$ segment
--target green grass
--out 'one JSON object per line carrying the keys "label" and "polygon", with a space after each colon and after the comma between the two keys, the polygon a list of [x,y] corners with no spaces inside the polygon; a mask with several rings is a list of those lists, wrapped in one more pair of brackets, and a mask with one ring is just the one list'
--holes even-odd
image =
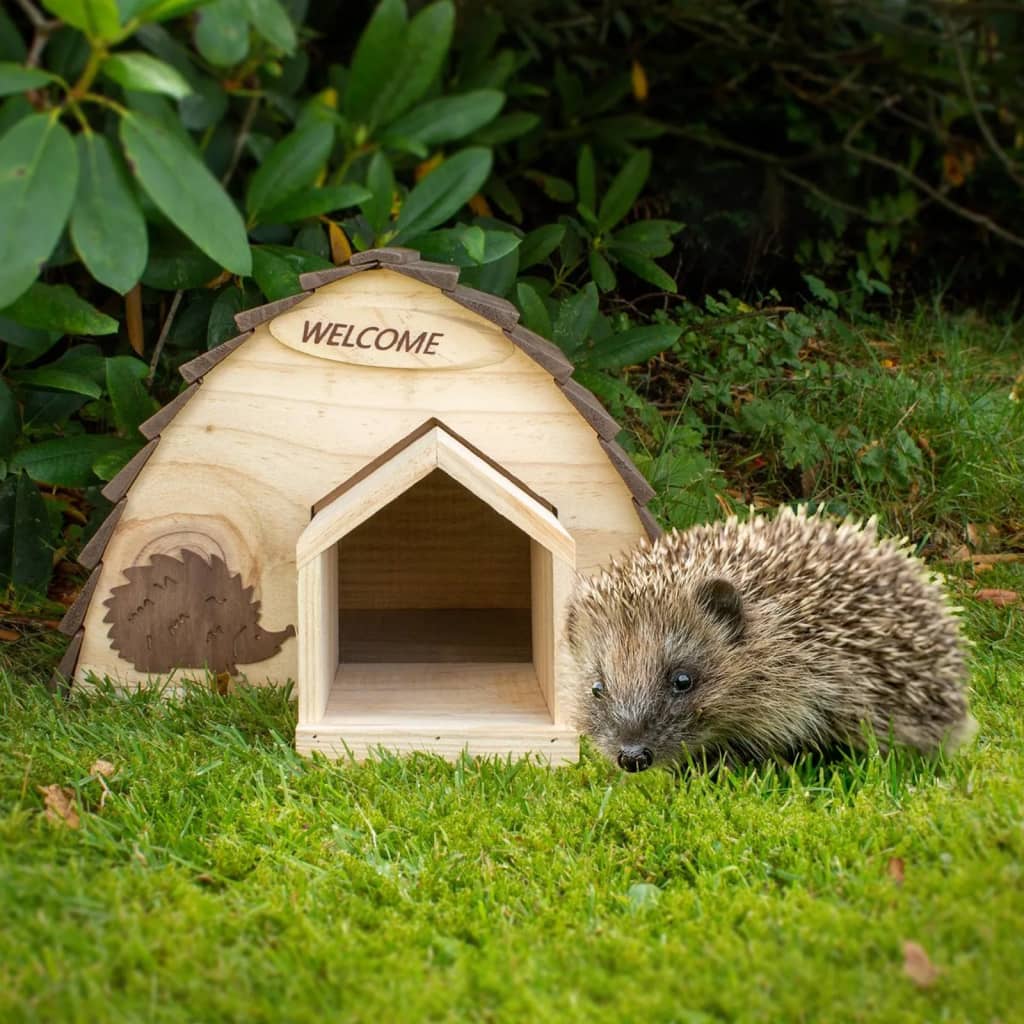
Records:
{"label": "green grass", "polygon": [[[44,693],[27,665],[0,674],[0,1021],[410,1020],[563,1021],[1017,1021],[1024,949],[1024,614],[969,602],[968,620],[977,645],[972,704],[982,727],[977,743],[961,756],[940,765],[903,754],[711,774],[623,776],[588,752],[581,764],[553,771],[530,763],[464,761],[452,766],[426,755],[356,764],[301,759],[290,749],[294,709],[281,690],[244,690],[226,699],[196,689],[184,702],[164,702],[156,695],[77,694],[66,705]],[[76,789],[83,825],[76,832],[46,821],[38,788],[53,782]],[[934,986],[919,990],[902,971],[904,940],[919,941],[941,972]],[[99,757],[117,766],[106,799],[88,767]],[[990,583],[1024,590],[1024,570],[1006,568]],[[906,865],[902,885],[888,874],[894,857]]]}

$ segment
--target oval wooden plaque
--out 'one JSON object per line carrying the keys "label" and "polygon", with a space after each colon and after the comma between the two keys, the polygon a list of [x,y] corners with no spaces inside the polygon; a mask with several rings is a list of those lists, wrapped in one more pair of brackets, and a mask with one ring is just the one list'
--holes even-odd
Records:
{"label": "oval wooden plaque", "polygon": [[284,345],[307,354],[333,361],[386,368],[417,369],[466,369],[494,364],[509,358],[514,350],[513,342],[491,327],[478,327],[469,317],[443,309],[440,301],[433,309],[373,307],[323,296],[325,301],[304,304],[268,322],[271,335]]}

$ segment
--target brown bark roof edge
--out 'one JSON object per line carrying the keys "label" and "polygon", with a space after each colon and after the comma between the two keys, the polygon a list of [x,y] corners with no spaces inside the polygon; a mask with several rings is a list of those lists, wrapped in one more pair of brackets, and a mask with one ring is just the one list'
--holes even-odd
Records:
{"label": "brown bark roof edge", "polygon": [[200,386],[200,381],[196,381],[183,390],[177,397],[165,405],[152,416],[139,426],[140,433],[149,440],[155,439],[196,393]]}
{"label": "brown bark roof edge", "polygon": [[102,558],[107,545],[112,534],[125,509],[126,499],[122,498],[118,501],[81,551],[77,560],[79,564],[88,569],[92,569]]}
{"label": "brown bark roof edge", "polygon": [[253,331],[249,330],[238,335],[178,367],[179,373],[188,383],[193,383],[201,378],[224,359],[239,347],[252,335]]}
{"label": "brown bark roof edge", "polygon": [[657,520],[652,514],[647,507],[640,504],[634,499],[634,507],[639,518],[644,527],[650,541],[655,541],[662,535],[663,531]]}
{"label": "brown bark roof edge", "polygon": [[68,646],[61,660],[48,681],[47,688],[50,692],[62,692],[69,688],[73,680],[84,637],[84,629],[79,629]]}
{"label": "brown bark roof edge", "polygon": [[462,436],[436,417],[430,417],[419,426],[396,442],[314,503],[311,512],[313,516],[393,458],[400,452],[424,436],[436,427],[441,429],[487,463],[492,468],[523,491],[553,514],[558,515],[555,506]]}
{"label": "brown bark roof edge", "polygon": [[322,286],[367,270],[378,269],[379,263],[374,260],[355,266],[348,264],[323,270],[304,273],[299,276],[299,281],[302,288],[308,291],[312,291]]}
{"label": "brown bark roof edge", "polygon": [[518,308],[512,303],[502,298],[483,291],[459,284],[444,292],[447,296],[463,306],[491,321],[504,330],[511,330],[517,326],[520,314]]}
{"label": "brown bark roof edge", "polygon": [[623,478],[638,505],[645,505],[655,496],[655,492],[649,483],[636,467],[626,452],[619,444],[599,439],[599,442],[612,463]]}
{"label": "brown bark roof edge", "polygon": [[152,454],[158,443],[159,437],[152,440],[139,451],[107,484],[101,492],[105,498],[116,504],[124,497],[133,482]]}
{"label": "brown bark roof edge", "polygon": [[60,623],[59,630],[66,635],[74,636],[82,626],[89,606],[99,581],[102,568],[102,562],[94,568],[76,599],[68,609]]}
{"label": "brown bark roof edge", "polygon": [[304,291],[296,294],[239,312],[233,317],[240,332],[250,330],[288,310],[311,295],[313,291]]}
{"label": "brown bark roof edge", "polygon": [[353,254],[350,259],[350,263],[355,266],[374,261],[384,264],[406,264],[418,262],[422,259],[419,251],[411,248],[398,246],[391,246],[367,250]]}
{"label": "brown bark roof edge", "polygon": [[562,391],[584,419],[588,422],[602,440],[612,441],[622,429],[616,420],[611,416],[593,393],[575,381],[570,379],[561,385]]}

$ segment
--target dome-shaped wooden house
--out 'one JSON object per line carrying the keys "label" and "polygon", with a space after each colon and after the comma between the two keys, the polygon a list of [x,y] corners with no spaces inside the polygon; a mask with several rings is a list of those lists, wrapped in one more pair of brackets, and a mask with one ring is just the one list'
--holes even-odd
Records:
{"label": "dome-shaped wooden house", "polygon": [[241,335],[181,367],[189,388],[141,427],[150,442],[104,490],[115,510],[81,555],[93,575],[61,627],[74,638],[59,671],[67,680],[103,675],[124,686],[196,668],[243,673],[252,681],[298,681],[297,750],[361,756],[375,748],[482,753],[539,753],[556,762],[577,756],[559,654],[564,605],[575,571],[589,573],[658,528],[644,507],[652,491],[614,440],[619,428],[593,396],[570,379],[571,366],[554,346],[518,325],[517,309],[505,301],[459,285],[457,268],[423,261],[410,249],[380,249],[353,256],[352,265],[303,276],[304,293],[238,315]]}

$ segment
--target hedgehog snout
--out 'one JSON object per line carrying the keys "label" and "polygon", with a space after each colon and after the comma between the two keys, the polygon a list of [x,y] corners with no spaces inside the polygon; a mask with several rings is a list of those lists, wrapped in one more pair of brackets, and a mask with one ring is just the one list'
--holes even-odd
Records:
{"label": "hedgehog snout", "polygon": [[617,761],[620,767],[627,772],[634,773],[647,770],[652,766],[654,759],[653,753],[649,748],[638,745],[624,745],[620,749],[617,757]]}

